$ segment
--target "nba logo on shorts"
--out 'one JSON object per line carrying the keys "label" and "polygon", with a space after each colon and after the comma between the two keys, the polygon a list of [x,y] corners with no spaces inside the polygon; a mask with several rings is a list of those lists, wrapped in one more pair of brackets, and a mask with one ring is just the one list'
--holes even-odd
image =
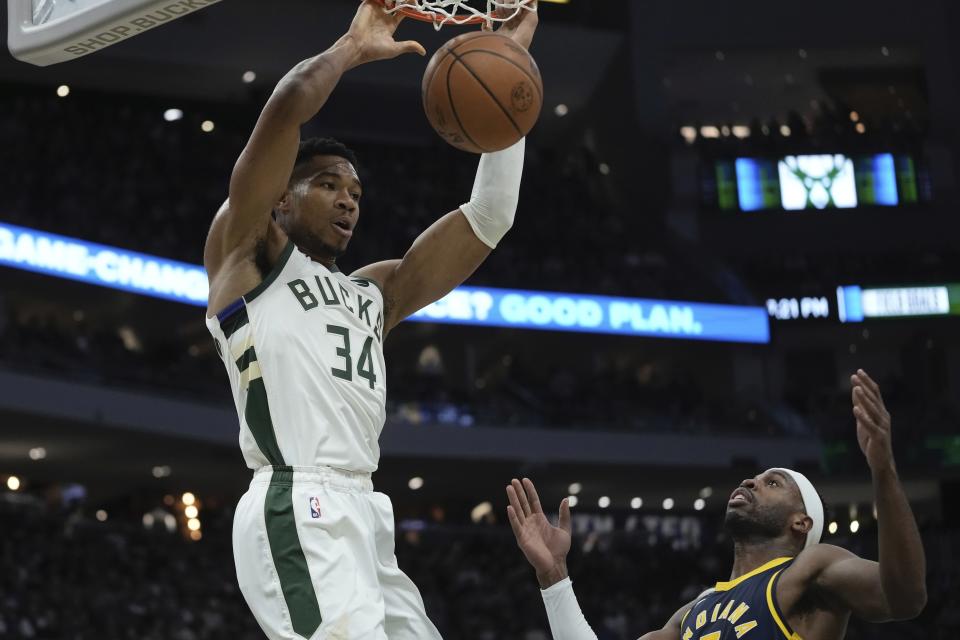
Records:
{"label": "nba logo on shorts", "polygon": [[311,497],[309,503],[310,501],[310,511],[312,519],[317,519],[321,517],[320,505],[319,498],[315,497]]}

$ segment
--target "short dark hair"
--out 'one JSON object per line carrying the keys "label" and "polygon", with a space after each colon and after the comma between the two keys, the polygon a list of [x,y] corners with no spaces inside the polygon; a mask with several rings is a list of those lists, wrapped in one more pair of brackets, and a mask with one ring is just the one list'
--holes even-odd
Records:
{"label": "short dark hair", "polygon": [[294,175],[296,175],[297,169],[308,162],[314,157],[320,155],[330,155],[340,157],[345,159],[351,163],[355,169],[358,169],[358,162],[355,152],[350,149],[342,143],[332,138],[326,137],[321,138],[315,137],[301,141],[295,163],[294,168]]}

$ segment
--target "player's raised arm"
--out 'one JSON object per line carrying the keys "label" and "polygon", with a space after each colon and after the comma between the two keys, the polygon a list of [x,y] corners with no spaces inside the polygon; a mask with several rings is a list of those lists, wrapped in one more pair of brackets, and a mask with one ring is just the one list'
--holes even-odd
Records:
{"label": "player's raised arm", "polygon": [[[552,635],[555,640],[596,640],[597,637],[583,615],[576,597],[567,571],[566,558],[571,546],[570,506],[566,498],[561,502],[557,526],[553,526],[545,516],[535,487],[529,479],[525,478],[521,481],[514,479],[506,489],[509,505],[507,509],[508,518],[519,547],[528,561],[535,570],[544,602]],[[662,629],[645,634],[641,640],[679,640],[681,623],[684,615],[689,608],[689,604],[676,612]]]}
{"label": "player's raised arm", "polygon": [[[385,332],[389,330],[409,315],[441,298],[466,280],[486,258],[512,226],[518,203],[525,148],[525,138],[507,149],[482,155],[469,202],[438,220],[418,237],[402,259],[385,261],[362,268],[355,274],[377,280],[383,289],[386,307]],[[538,23],[537,11],[521,11],[518,16],[503,24],[498,31],[526,49],[530,45]]]}
{"label": "player's raised arm", "polygon": [[392,58],[404,53],[425,53],[421,45],[413,41],[397,42],[392,37],[402,19],[401,15],[389,15],[371,0],[366,0],[359,8],[346,34],[327,50],[296,65],[280,81],[264,107],[252,134],[234,167],[230,180],[228,200],[217,215],[208,235],[204,261],[212,282],[227,259],[236,252],[247,254],[265,237],[271,220],[271,212],[287,189],[296,158],[300,136],[300,127],[316,115],[328,98],[344,72],[363,63]]}
{"label": "player's raised arm", "polygon": [[920,614],[926,603],[925,556],[916,522],[898,477],[891,448],[891,420],[883,402],[879,387],[865,371],[861,370],[851,377],[853,406],[859,444],[870,468],[873,482],[879,534],[879,562],[865,560],[846,550],[829,545],[819,545],[810,549],[815,563],[812,574],[813,588],[840,601],[858,617],[875,622],[912,618]]}

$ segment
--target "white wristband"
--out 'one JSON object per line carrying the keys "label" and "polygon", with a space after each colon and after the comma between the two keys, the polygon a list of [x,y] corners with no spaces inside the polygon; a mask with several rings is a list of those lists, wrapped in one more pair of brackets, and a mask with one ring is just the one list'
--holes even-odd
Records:
{"label": "white wristband", "polygon": [[570,578],[566,578],[541,591],[545,606],[549,624],[554,640],[597,640],[597,636],[585,619],[575,596]]}
{"label": "white wristband", "polygon": [[480,160],[470,200],[460,208],[477,237],[493,250],[512,225],[519,200],[519,190],[521,181],[525,148],[525,137],[509,148],[496,152],[483,154]]}

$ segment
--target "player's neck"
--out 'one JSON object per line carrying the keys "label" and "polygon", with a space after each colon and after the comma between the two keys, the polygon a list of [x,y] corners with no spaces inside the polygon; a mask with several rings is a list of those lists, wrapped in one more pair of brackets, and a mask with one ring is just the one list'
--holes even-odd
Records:
{"label": "player's neck", "polygon": [[335,258],[329,255],[326,255],[313,252],[305,248],[298,246],[298,249],[305,255],[313,261],[319,263],[332,270],[335,266]]}
{"label": "player's neck", "polygon": [[307,253],[306,255],[312,260],[323,265],[327,268],[331,270],[335,269],[335,259],[331,257]]}
{"label": "player's neck", "polygon": [[734,540],[734,560],[730,580],[733,580],[754,570],[778,558],[795,556],[796,552],[788,541],[779,538],[771,540]]}

